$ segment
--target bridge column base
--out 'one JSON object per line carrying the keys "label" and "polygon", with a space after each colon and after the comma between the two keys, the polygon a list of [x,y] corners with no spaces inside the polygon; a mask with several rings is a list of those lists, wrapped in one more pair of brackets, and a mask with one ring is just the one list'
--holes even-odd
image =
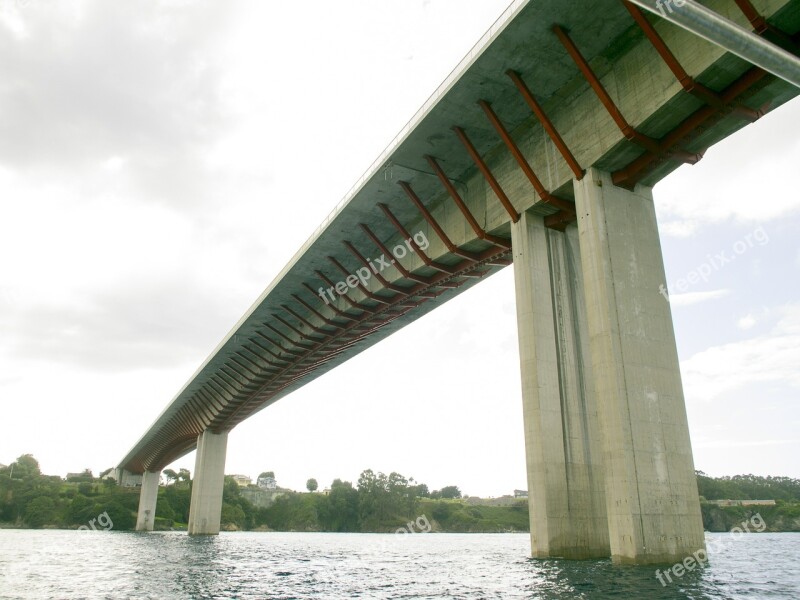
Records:
{"label": "bridge column base", "polygon": [[615,563],[641,564],[679,561],[705,547],[701,515],[676,345],[669,302],[664,295],[666,280],[651,187],[637,186],[633,192],[614,186],[609,174],[590,168],[583,180],[574,182],[594,389],[601,431],[603,463],[611,556]]}
{"label": "bridge column base", "polygon": [[198,437],[194,478],[192,484],[192,490],[188,528],[188,534],[193,535],[215,535],[219,533],[221,515],[227,440],[228,432],[217,434],[207,430]]}
{"label": "bridge column base", "polygon": [[160,476],[160,471],[152,472],[147,470],[142,477],[142,481],[136,526],[136,531],[153,531],[154,525]]}
{"label": "bridge column base", "polygon": [[592,383],[592,367],[590,362],[577,225],[571,224],[564,233],[545,228],[542,216],[526,211],[512,229],[528,482],[532,555],[537,558],[560,557],[574,559],[608,557],[610,553],[604,493],[600,435]]}

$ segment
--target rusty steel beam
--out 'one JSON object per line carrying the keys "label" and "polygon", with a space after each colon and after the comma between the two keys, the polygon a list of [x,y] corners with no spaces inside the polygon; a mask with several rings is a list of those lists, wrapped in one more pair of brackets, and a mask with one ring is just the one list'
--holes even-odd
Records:
{"label": "rusty steel beam", "polygon": [[800,88],[800,59],[795,53],[784,48],[768,39],[742,27],[712,10],[693,0],[685,0],[679,10],[665,11],[660,9],[662,0],[629,0],[642,8],[657,15],[666,20],[765,71],[795,86]]}
{"label": "rusty steel beam", "polygon": [[[351,299],[347,293],[339,295],[337,291],[337,295],[342,298],[355,309],[371,314],[377,310],[372,307],[362,305],[362,304]],[[328,278],[325,274],[318,270],[314,272],[329,285],[329,289],[334,288],[336,284]],[[333,307],[333,302],[328,305]]]}
{"label": "rusty steel beam", "polygon": [[768,30],[769,26],[765,18],[758,13],[749,0],[734,0],[737,5],[752,25],[757,34],[762,34]]}
{"label": "rusty steel beam", "polygon": [[373,268],[369,260],[360,253],[350,241],[342,241],[345,246],[365,268],[369,269],[370,273],[379,281],[384,288],[400,294],[410,295],[411,290],[392,283],[385,279],[381,274],[381,273]]}
{"label": "rusty steel beam", "polygon": [[477,103],[483,110],[489,121],[516,161],[520,168],[526,176],[543,202],[551,205],[563,211],[575,213],[575,207],[573,202],[554,196],[546,189],[513,139],[506,128],[493,109],[488,101],[481,100]]}
{"label": "rusty steel beam", "polygon": [[298,354],[298,356],[302,356],[306,352],[313,347],[313,342],[311,347],[307,345],[303,343],[303,340],[295,340],[288,335],[281,331],[276,327],[271,324],[267,323],[263,323],[263,325],[270,329],[284,339],[290,344],[297,347],[302,349]]}
{"label": "rusty steel beam", "polygon": [[[289,348],[285,348],[280,344],[265,334],[256,329],[255,334],[264,339],[268,341],[274,346],[282,353],[287,354],[291,357],[298,357],[303,355],[303,352]],[[291,363],[291,360],[288,360],[277,354],[271,353],[279,360],[283,360]]]}
{"label": "rusty steel beam", "polygon": [[[280,355],[262,345],[254,338],[250,338],[247,340],[271,355],[277,360],[284,362],[288,362],[288,360]],[[273,345],[277,347],[283,352],[283,348],[275,342],[270,338],[260,331],[255,331],[256,335],[268,341]]]}
{"label": "rusty steel beam", "polygon": [[[390,282],[380,275],[380,273],[373,268],[370,263],[371,259],[367,259],[349,242],[344,242],[354,255],[361,261],[364,266],[370,270],[385,288],[408,297],[412,297],[420,295],[424,297],[431,298],[436,296],[430,292],[421,290],[426,287],[424,284],[416,284],[411,287],[406,288]],[[398,267],[400,263],[399,259],[394,258],[391,266]],[[402,270],[398,269],[402,274],[405,269]]]}
{"label": "rusty steel beam", "polygon": [[[710,106],[705,106],[694,112],[661,140],[662,148],[670,148],[694,138],[700,133],[701,129],[709,126],[709,122],[713,119],[720,119],[726,115],[722,112]],[[648,171],[668,159],[662,155],[654,155],[645,153],[622,169],[615,171],[612,175],[612,179],[615,185],[631,187],[645,176]],[[726,106],[732,103],[748,92],[754,92],[765,84],[769,79],[767,72],[757,67],[753,67],[719,94]]]}
{"label": "rusty steel beam", "polygon": [[[248,389],[254,380],[259,377],[258,373],[253,371],[244,365],[234,357],[230,356],[228,361],[220,368],[224,369],[228,369],[228,373],[233,377],[232,373],[238,375],[244,381],[240,383],[246,392]],[[246,374],[250,372],[251,377]]]}
{"label": "rusty steel beam", "polygon": [[[406,269],[399,260],[396,260],[395,265],[403,277],[421,284],[430,284],[432,278],[415,274]],[[391,252],[386,246],[378,237],[367,225],[362,223],[360,226],[361,228],[382,252],[384,257],[391,256]]]}
{"label": "rusty steel beam", "polygon": [[[353,316],[348,314],[344,311],[339,310],[332,302],[326,304],[335,314],[337,316],[352,322],[358,321],[358,317]],[[304,281],[302,284],[312,295],[316,297],[320,297],[321,296],[306,283]],[[319,274],[319,270],[315,273]]]}
{"label": "rusty steel beam", "polygon": [[[684,90],[711,106],[721,110],[726,108],[720,95],[697,81],[687,73],[658,32],[639,8],[627,0],[623,0],[623,4],[637,23],[662,59],[667,65],[681,84]],[[736,106],[731,111],[752,123],[764,115],[762,111],[755,110],[745,106]]]}
{"label": "rusty steel beam", "polygon": [[424,205],[408,182],[403,181],[399,181],[398,184],[418,210],[447,248],[449,252],[467,260],[474,262],[478,260],[478,255],[473,252],[463,250],[456,246],[446,234],[443,229],[430,212]]}
{"label": "rusty steel beam", "polygon": [[297,294],[292,294],[293,297],[299,302],[308,310],[315,315],[321,320],[330,326],[339,329],[344,329],[344,326],[326,317],[321,313],[314,308],[306,301],[302,297]]}
{"label": "rusty steel beam", "polygon": [[[256,362],[249,358],[240,351],[235,351],[234,354],[243,360],[252,365],[257,369],[264,371],[269,369],[272,367],[266,366],[266,367]],[[235,360],[232,355],[232,360]],[[257,372],[252,374],[257,375]]]}
{"label": "rusty steel beam", "polygon": [[796,55],[798,54],[798,45],[792,37],[785,32],[770,24],[755,8],[749,0],[735,0],[737,5],[749,21],[757,34],[772,42],[786,50]]}
{"label": "rusty steel beam", "polygon": [[242,343],[242,351],[246,352],[252,355],[261,361],[269,365],[264,369],[274,369],[279,370],[280,366],[273,363],[269,360],[260,354],[261,353],[256,352],[246,345]]}
{"label": "rusty steel beam", "polygon": [[463,215],[468,222],[475,233],[479,238],[501,248],[510,249],[511,245],[509,241],[504,239],[487,233],[480,225],[470,211],[455,188],[434,157],[426,154],[425,158],[436,174],[440,181]]}
{"label": "rusty steel beam", "polygon": [[495,177],[467,135],[463,128],[455,126],[452,129],[464,146],[471,158],[487,181],[514,223],[519,221],[520,215],[513,205]]}
{"label": "rusty steel beam", "polygon": [[[367,298],[382,304],[390,304],[392,300],[391,298],[385,298],[369,291],[363,283],[359,280],[357,286]],[[328,256],[329,261],[342,271],[343,275],[347,278],[351,276],[357,278],[354,274],[345,267],[334,257]]]}
{"label": "rusty steel beam", "polygon": [[402,236],[409,240],[414,248],[415,252],[420,258],[425,265],[443,273],[451,275],[456,273],[457,269],[433,260],[423,252],[408,231],[398,220],[387,205],[382,203],[378,203],[379,207]]}
{"label": "rusty steel beam", "polygon": [[325,329],[321,326],[314,325],[311,321],[304,317],[287,305],[281,305],[282,308],[293,316],[304,325],[310,329],[316,334],[323,336],[325,338],[335,334],[335,331],[332,331]]}
{"label": "rusty steel beam", "polygon": [[[233,383],[228,383],[229,387],[235,390],[234,401],[245,391],[245,384],[244,384],[236,378],[241,375],[230,368],[230,366],[226,363],[221,366],[218,372],[220,379],[226,378],[225,380],[230,379]],[[232,371],[235,375],[231,375]]]}
{"label": "rusty steel beam", "polygon": [[626,139],[653,153],[659,153],[659,145],[656,140],[639,132],[629,124],[580,51],[564,29],[558,25],[553,25],[552,29],[580,71]]}
{"label": "rusty steel beam", "polygon": [[227,397],[227,402],[234,402],[239,391],[234,388],[225,380],[217,374],[215,375],[209,378],[209,385],[213,388],[220,394]]}
{"label": "rusty steel beam", "polygon": [[[301,315],[293,309],[288,305],[282,304],[282,308],[291,314],[303,324],[311,329],[315,332],[327,337],[333,334],[334,332],[329,331],[317,326],[313,324],[307,319]],[[337,329],[341,329],[341,327],[337,327]]]}
{"label": "rusty steel beam", "polygon": [[279,315],[273,313],[271,316],[281,322],[285,326],[298,335],[301,341],[306,341],[312,345],[318,343],[320,340],[311,336],[310,334],[306,334],[286,320]]}
{"label": "rusty steel beam", "polygon": [[196,393],[198,403],[205,402],[209,409],[217,412],[218,413],[222,411],[227,404],[227,401],[222,398],[218,398],[212,393],[202,388],[199,388]]}
{"label": "rusty steel beam", "polygon": [[577,161],[560,134],[551,121],[522,78],[520,74],[512,70],[508,70],[506,73],[515,85],[525,101],[531,109],[548,135],[555,145],[565,160],[575,176],[577,180],[581,180],[585,174],[584,170]]}

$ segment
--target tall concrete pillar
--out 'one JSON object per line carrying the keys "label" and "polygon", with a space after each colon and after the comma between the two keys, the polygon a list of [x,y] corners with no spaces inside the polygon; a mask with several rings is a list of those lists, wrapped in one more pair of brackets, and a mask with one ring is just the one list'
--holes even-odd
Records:
{"label": "tall concrete pillar", "polygon": [[610,175],[591,168],[583,180],[574,182],[594,387],[603,439],[603,459],[611,555],[616,563],[677,562],[705,545],[689,432],[670,307],[658,290],[666,281],[651,189],[639,185],[633,192],[613,186]]}
{"label": "tall concrete pillar", "polygon": [[221,515],[227,440],[228,432],[217,434],[207,430],[198,437],[194,478],[192,484],[188,530],[189,535],[215,535],[219,533]]}
{"label": "tall concrete pillar", "polygon": [[152,472],[147,470],[142,477],[142,481],[136,526],[136,531],[153,531],[156,510],[158,490],[160,479],[160,471]]}
{"label": "tall concrete pillar", "polygon": [[545,228],[542,217],[526,211],[512,229],[528,482],[532,554],[536,558],[559,557],[578,559],[610,556],[599,435],[589,352],[577,226],[573,224],[563,233]]}

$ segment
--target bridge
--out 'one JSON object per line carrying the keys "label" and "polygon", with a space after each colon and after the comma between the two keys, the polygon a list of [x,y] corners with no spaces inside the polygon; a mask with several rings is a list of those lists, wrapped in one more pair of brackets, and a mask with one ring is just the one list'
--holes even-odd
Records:
{"label": "bridge", "polygon": [[683,163],[697,163],[709,147],[799,94],[800,0],[653,0],[516,0],[504,12],[238,322],[121,461],[116,474],[123,485],[141,485],[137,530],[153,530],[160,470],[197,448],[188,530],[194,535],[219,533],[227,437],[236,425],[512,263],[515,277],[533,557],[610,557],[618,563],[675,562],[705,546],[670,305],[661,294],[666,282],[651,187]]}

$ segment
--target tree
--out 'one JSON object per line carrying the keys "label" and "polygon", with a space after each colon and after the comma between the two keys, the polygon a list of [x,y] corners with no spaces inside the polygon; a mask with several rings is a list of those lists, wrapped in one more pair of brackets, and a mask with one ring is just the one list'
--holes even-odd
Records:
{"label": "tree", "polygon": [[178,480],[181,480],[188,483],[191,479],[191,475],[189,470],[184,468],[180,468],[178,474]]}
{"label": "tree", "polygon": [[168,486],[172,482],[177,482],[180,477],[179,473],[178,473],[171,469],[166,469],[162,472],[165,478]]}
{"label": "tree", "polygon": [[33,499],[27,506],[25,512],[25,520],[28,525],[35,528],[39,528],[45,525],[53,523],[55,519],[55,504],[52,498],[45,496],[40,496]]}
{"label": "tree", "polygon": [[350,482],[344,482],[337,478],[331,485],[331,491],[327,499],[327,503],[323,504],[319,517],[321,523],[326,530],[336,532],[354,532],[359,531],[359,494]]}
{"label": "tree", "polygon": [[423,483],[424,484],[419,484],[414,487],[414,492],[417,497],[429,497],[430,493],[427,485]]}
{"label": "tree", "polygon": [[258,477],[258,479],[266,478],[270,478],[275,479],[275,475],[273,471],[266,471],[261,473]]}
{"label": "tree", "polygon": [[107,514],[110,525],[109,529],[120,530],[129,530],[133,529],[136,523],[136,518],[131,510],[127,508],[120,503],[116,501],[109,504],[105,512]]}
{"label": "tree", "polygon": [[461,492],[457,486],[444,486],[440,491],[440,497],[446,499],[456,499],[461,498]]}
{"label": "tree", "polygon": [[38,461],[30,454],[23,454],[10,466],[10,471],[12,472],[15,479],[22,479],[26,477],[42,475],[41,473]]}
{"label": "tree", "polygon": [[311,478],[307,480],[306,486],[309,492],[315,492],[318,488],[318,483],[316,479],[312,478]]}

